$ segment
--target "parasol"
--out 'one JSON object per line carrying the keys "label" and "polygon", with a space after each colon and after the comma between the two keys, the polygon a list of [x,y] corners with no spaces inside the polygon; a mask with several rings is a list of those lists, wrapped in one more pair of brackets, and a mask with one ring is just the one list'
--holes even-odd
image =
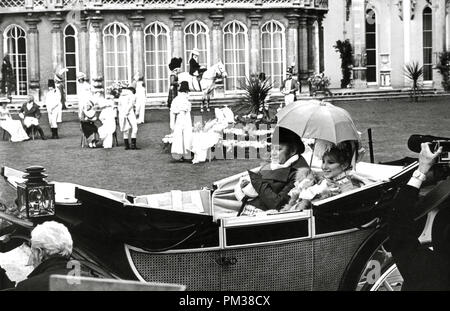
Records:
{"label": "parasol", "polygon": [[359,134],[349,113],[343,109],[326,102],[321,102],[314,100],[307,102],[295,102],[281,110],[277,115],[278,121],[277,127],[284,127],[294,132],[302,138],[309,138],[325,140],[335,144],[345,141],[352,140],[358,141],[360,139]]}

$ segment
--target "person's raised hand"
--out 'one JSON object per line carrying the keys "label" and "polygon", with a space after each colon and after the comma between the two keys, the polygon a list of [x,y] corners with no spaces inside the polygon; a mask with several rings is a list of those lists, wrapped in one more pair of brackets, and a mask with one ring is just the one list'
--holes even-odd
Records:
{"label": "person's raised hand", "polygon": [[430,146],[429,143],[422,143],[421,146],[421,151],[419,155],[419,171],[425,174],[429,171],[435,162],[436,160],[442,152],[442,147],[441,147],[434,153],[430,150]]}

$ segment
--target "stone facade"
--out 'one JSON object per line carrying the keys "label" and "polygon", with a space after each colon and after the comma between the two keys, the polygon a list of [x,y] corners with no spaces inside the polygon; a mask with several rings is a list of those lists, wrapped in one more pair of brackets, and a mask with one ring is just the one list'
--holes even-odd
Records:
{"label": "stone facade", "polygon": [[[332,78],[332,87],[339,87],[341,76],[340,61],[339,56],[333,47],[337,40],[349,39],[352,43],[355,52],[354,85],[359,88],[376,87],[391,87],[400,88],[410,86],[410,81],[406,80],[403,74],[404,65],[414,61],[424,64],[424,12],[426,8],[431,8],[432,31],[432,63],[434,67],[440,53],[449,48],[449,32],[450,20],[447,7],[449,1],[443,0],[336,0],[329,3],[329,11],[324,21],[325,73]],[[376,24],[376,81],[368,82],[366,78],[367,62],[366,43],[366,28],[367,22]],[[441,89],[441,75],[433,68],[432,80],[423,81],[424,85]]]}
{"label": "stone facade", "polygon": [[[150,57],[160,57],[166,62],[172,57],[182,57],[184,64],[188,63],[188,52],[192,48],[186,38],[186,27],[194,22],[206,29],[207,35],[204,63],[208,66],[226,58],[225,52],[227,48],[225,41],[224,27],[230,23],[236,22],[245,34],[245,42],[240,42],[243,54],[237,64],[225,63],[227,72],[233,72],[232,66],[239,67],[241,60],[245,65],[245,77],[262,72],[264,67],[273,70],[272,74],[283,80],[287,66],[295,65],[301,79],[307,79],[308,75],[325,66],[322,40],[324,30],[320,27],[328,8],[328,0],[271,0],[265,1],[217,0],[213,1],[195,0],[11,0],[4,0],[0,5],[0,32],[4,35],[0,47],[0,58],[8,51],[7,30],[16,25],[26,32],[27,93],[42,96],[46,92],[48,79],[52,79],[54,71],[66,66],[65,35],[68,25],[73,28],[76,34],[76,69],[87,74],[92,81],[100,80],[106,76],[120,76],[129,82],[136,73],[146,76],[150,75],[153,71],[162,77],[168,77],[167,63],[163,65],[164,69],[149,66]],[[167,50],[163,56],[155,56],[150,45],[146,40],[149,25],[156,22],[167,31]],[[272,22],[283,31],[279,43],[267,43],[273,45],[273,50],[263,49],[263,41],[271,37],[262,35],[264,25]],[[118,40],[111,43],[105,37],[105,28],[113,24],[126,36],[127,44],[117,49]],[[145,77],[159,90],[154,93],[148,91],[149,101],[165,101],[166,81],[161,85],[151,77]],[[240,91],[236,88],[225,91],[225,96],[236,96]],[[124,68],[120,69],[108,67],[107,60],[114,59],[113,63]],[[277,60],[276,65],[264,63],[264,57]],[[115,48],[117,53],[112,55],[105,45],[109,45]],[[120,55],[125,50],[129,56]]]}

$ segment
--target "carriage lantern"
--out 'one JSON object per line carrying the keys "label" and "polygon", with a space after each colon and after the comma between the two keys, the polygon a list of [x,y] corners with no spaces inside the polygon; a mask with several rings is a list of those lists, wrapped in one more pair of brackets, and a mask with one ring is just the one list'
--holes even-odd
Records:
{"label": "carriage lantern", "polygon": [[17,185],[18,207],[20,211],[26,210],[27,218],[34,218],[38,217],[51,216],[55,214],[55,190],[53,184],[49,184],[44,180],[47,176],[43,167],[39,166],[31,166],[26,169],[27,174],[22,177],[27,180],[23,183]]}

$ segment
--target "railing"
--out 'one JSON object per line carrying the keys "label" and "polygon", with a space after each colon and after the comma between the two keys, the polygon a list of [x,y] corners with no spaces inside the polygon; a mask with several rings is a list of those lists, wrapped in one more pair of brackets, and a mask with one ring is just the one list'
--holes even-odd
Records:
{"label": "railing", "polygon": [[72,10],[77,9],[116,9],[121,8],[125,9],[142,8],[188,9],[193,8],[209,8],[214,9],[231,7],[250,8],[272,8],[277,7],[321,9],[328,9],[328,0],[0,0],[0,13],[32,11]]}

